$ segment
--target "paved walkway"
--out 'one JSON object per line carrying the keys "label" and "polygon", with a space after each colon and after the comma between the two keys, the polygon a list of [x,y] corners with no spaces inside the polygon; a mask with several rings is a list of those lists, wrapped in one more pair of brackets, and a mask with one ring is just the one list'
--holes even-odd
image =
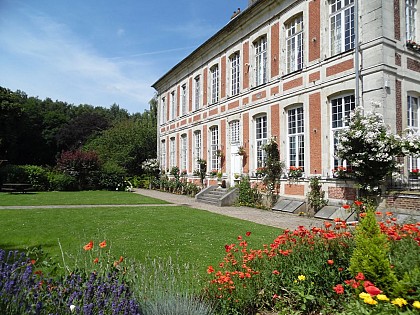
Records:
{"label": "paved walkway", "polygon": [[174,204],[186,206],[208,211],[261,224],[286,229],[296,229],[297,227],[302,225],[308,228],[315,226],[319,226],[323,225],[323,220],[313,218],[303,217],[297,215],[280,212],[276,212],[247,207],[237,207],[233,206],[227,207],[220,207],[195,201],[195,199],[187,196],[168,193],[155,190],[141,189],[135,189],[135,193],[138,193],[147,196],[167,201]]}

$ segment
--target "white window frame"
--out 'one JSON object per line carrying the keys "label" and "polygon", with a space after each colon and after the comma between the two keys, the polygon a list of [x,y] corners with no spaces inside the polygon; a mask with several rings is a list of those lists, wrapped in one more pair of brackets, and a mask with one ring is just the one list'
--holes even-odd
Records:
{"label": "white window frame", "polygon": [[195,168],[196,170],[200,170],[200,163],[197,161],[202,158],[202,135],[200,130],[194,132],[194,152],[193,150],[194,158],[194,162]]}
{"label": "white window frame", "polygon": [[349,122],[350,114],[354,111],[355,107],[355,99],[354,94],[344,94],[330,99],[331,123],[331,148],[332,162],[331,169],[335,169],[339,167],[349,167],[346,160],[338,159],[335,154],[338,143],[337,133],[344,128],[348,126]]}
{"label": "white window frame", "polygon": [[200,75],[199,75],[194,78],[194,110],[199,110],[201,106],[201,101],[200,103],[201,97],[201,79]]}
{"label": "white window frame", "polygon": [[287,115],[288,123],[288,127],[287,131],[288,137],[288,164],[289,168],[293,166],[296,167],[301,167],[304,171],[305,163],[305,127],[304,112],[303,105],[302,105],[288,109]]}
{"label": "white window frame", "polygon": [[173,91],[170,93],[171,111],[171,120],[174,120],[176,116],[176,102],[175,91]]}
{"label": "white window frame", "polygon": [[187,154],[188,150],[187,141],[187,134],[183,134],[180,138],[180,147],[181,151],[180,158],[180,170],[181,172],[185,170],[187,170]]}
{"label": "white window frame", "polygon": [[406,29],[406,40],[416,41],[416,36],[417,28],[416,30],[417,14],[417,0],[405,0],[405,7]]}
{"label": "white window frame", "polygon": [[166,97],[162,97],[161,102],[161,125],[163,125],[166,121]]}
{"label": "white window frame", "polygon": [[254,42],[255,60],[255,85],[258,86],[267,83],[267,79],[268,75],[267,73],[268,69],[268,53],[267,49],[268,45],[267,40],[267,36],[262,36]]}
{"label": "white window frame", "polygon": [[186,115],[187,111],[187,84],[183,84],[181,87],[181,116],[182,116]]}
{"label": "white window frame", "polygon": [[233,96],[239,94],[240,90],[240,53],[238,52],[234,52],[229,59],[230,63],[230,95]]}
{"label": "white window frame", "polygon": [[220,65],[216,64],[210,68],[210,104],[214,104],[218,102],[219,100],[219,66]]}
{"label": "white window frame", "polygon": [[162,140],[161,143],[160,161],[161,168],[162,170],[166,170],[166,140]]}
{"label": "white window frame", "polygon": [[299,70],[303,69],[304,55],[304,32],[303,15],[301,14],[298,16],[293,18],[286,26],[286,32],[287,62],[286,69],[287,73],[290,73]]}
{"label": "white window frame", "polygon": [[330,0],[330,47],[331,55],[334,55],[353,49],[355,44],[355,35],[354,20],[355,16],[354,11],[354,0]]}
{"label": "white window frame", "polygon": [[240,143],[240,122],[239,120],[235,120],[230,122],[229,123],[230,139],[230,144],[233,145],[239,145]]}
{"label": "white window frame", "polygon": [[268,140],[268,122],[267,115],[262,115],[255,117],[255,162],[256,168],[260,167],[264,167],[266,163],[266,153],[264,147]]}
{"label": "white window frame", "polygon": [[[414,133],[418,134],[420,130],[419,126],[420,116],[419,117],[420,111],[420,97],[412,95],[407,95],[407,128]],[[414,169],[420,169],[420,159],[412,156],[408,156],[408,170],[410,171]]]}
{"label": "white window frame", "polygon": [[170,157],[169,166],[171,172],[172,168],[176,166],[176,161],[175,156],[176,152],[175,137],[171,137],[173,138],[170,138],[170,153],[169,151]]}
{"label": "white window frame", "polygon": [[209,166],[210,164],[210,170],[219,170],[220,166],[220,159],[217,153],[219,149],[219,131],[218,126],[214,126],[210,128],[210,161]]}

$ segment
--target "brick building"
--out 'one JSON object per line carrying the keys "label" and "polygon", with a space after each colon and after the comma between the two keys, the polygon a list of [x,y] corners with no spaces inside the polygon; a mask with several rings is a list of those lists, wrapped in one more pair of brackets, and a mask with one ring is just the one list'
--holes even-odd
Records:
{"label": "brick building", "polygon": [[[300,166],[304,171],[302,179],[292,183],[286,179],[282,180],[280,194],[304,197],[307,192],[309,176],[320,175],[329,199],[353,199],[355,191],[347,182],[334,180],[331,169],[346,163],[333,157],[337,131],[344,127],[349,114],[358,103],[367,110],[375,110],[381,113],[394,132],[400,133],[407,128],[419,129],[420,63],[420,28],[417,0],[358,1],[354,0],[262,0],[249,2],[249,7],[237,14],[220,30],[152,85],[158,93],[158,155],[163,170],[170,170],[174,165],[187,172],[191,179],[197,167],[197,159],[206,159],[208,171],[215,169],[222,171],[228,184],[233,184],[236,174],[248,174],[253,178],[258,167],[264,166],[265,153],[262,147],[270,137],[276,137],[285,167]],[[418,168],[417,159],[405,159],[406,169]]]}

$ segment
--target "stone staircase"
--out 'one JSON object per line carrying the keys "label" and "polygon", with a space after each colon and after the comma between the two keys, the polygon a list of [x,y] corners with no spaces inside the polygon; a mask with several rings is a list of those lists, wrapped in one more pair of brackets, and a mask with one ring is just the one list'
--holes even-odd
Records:
{"label": "stone staircase", "polygon": [[230,206],[234,204],[237,198],[237,189],[232,189],[222,188],[218,186],[209,186],[196,195],[196,201],[221,207],[224,206]]}

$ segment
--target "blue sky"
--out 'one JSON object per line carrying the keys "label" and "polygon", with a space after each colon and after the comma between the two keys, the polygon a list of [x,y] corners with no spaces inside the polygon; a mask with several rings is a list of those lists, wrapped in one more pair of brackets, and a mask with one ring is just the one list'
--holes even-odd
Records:
{"label": "blue sky", "polygon": [[107,107],[115,103],[126,109],[131,113],[143,111],[148,108],[148,102],[154,95],[153,83],[226,24],[235,10],[246,8],[248,0],[220,0],[206,1],[198,0],[164,1],[123,0],[117,1],[103,0],[0,0],[0,86],[25,92],[30,96],[36,96],[43,100],[47,97],[77,105],[84,104]]}

